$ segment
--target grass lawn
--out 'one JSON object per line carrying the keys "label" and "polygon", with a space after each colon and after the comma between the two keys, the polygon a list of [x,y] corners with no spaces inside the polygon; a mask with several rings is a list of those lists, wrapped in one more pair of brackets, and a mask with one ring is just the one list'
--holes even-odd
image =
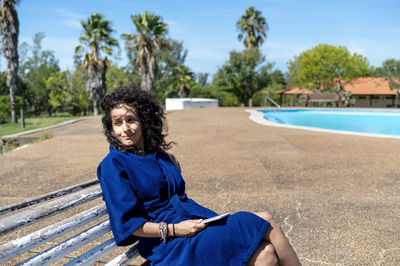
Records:
{"label": "grass lawn", "polygon": [[14,134],[29,130],[41,128],[46,127],[53,125],[58,124],[65,121],[79,118],[79,116],[64,116],[46,117],[42,116],[44,117],[37,117],[25,118],[25,127],[23,130],[21,127],[20,121],[16,124],[8,123],[4,124],[0,124],[0,137],[2,136]]}

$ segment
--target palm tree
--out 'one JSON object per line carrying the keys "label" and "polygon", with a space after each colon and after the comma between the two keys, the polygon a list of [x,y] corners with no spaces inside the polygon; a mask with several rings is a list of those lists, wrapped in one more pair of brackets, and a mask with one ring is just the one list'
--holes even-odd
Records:
{"label": "palm tree", "polygon": [[181,65],[176,68],[176,75],[178,86],[178,94],[180,98],[184,98],[188,95],[190,88],[190,82],[193,81],[194,77],[193,72],[191,72],[189,68],[183,65]]}
{"label": "palm tree", "polygon": [[258,48],[260,44],[264,43],[264,38],[267,38],[266,31],[268,30],[268,26],[266,21],[264,17],[262,16],[260,11],[254,9],[254,7],[249,7],[244,13],[244,14],[236,24],[237,28],[240,32],[237,39],[242,40],[244,37],[243,41],[247,51],[253,48]]}
{"label": "palm tree", "polygon": [[89,97],[93,102],[93,106],[94,116],[98,115],[98,104],[104,96],[106,92],[106,74],[108,61],[106,56],[103,60],[101,56],[101,51],[108,55],[112,55],[112,48],[119,45],[115,38],[111,37],[111,33],[114,31],[111,27],[111,22],[108,20],[104,20],[103,16],[94,12],[86,21],[82,20],[81,23],[83,27],[83,31],[79,41],[83,44],[76,47],[75,52],[78,56],[86,48],[85,57],[84,55],[83,65],[87,78],[84,86],[89,95]]}
{"label": "palm tree", "polygon": [[137,34],[122,34],[121,36],[126,39],[127,42],[133,42],[136,50],[136,59],[139,64],[141,79],[141,88],[153,94],[156,77],[158,70],[158,58],[159,58],[161,49],[168,47],[168,43],[166,39],[166,34],[168,33],[167,26],[164,22],[161,21],[161,17],[147,11],[144,14],[132,15],[131,18],[136,28]]}
{"label": "palm tree", "polygon": [[6,83],[9,88],[10,95],[11,117],[11,123],[17,123],[16,108],[15,93],[18,87],[17,81],[18,73],[18,45],[19,23],[18,16],[15,7],[15,5],[20,1],[16,0],[1,0],[0,17],[0,32],[3,36],[2,41],[2,51],[7,61],[7,65],[6,72],[7,74]]}

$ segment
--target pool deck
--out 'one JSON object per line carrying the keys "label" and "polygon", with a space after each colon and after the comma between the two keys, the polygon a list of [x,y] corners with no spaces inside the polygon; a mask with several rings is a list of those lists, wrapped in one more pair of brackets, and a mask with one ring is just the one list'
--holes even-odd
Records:
{"label": "pool deck", "polygon": [[[181,162],[188,195],[200,203],[220,213],[243,210],[256,211],[269,210],[277,220],[295,248],[303,265],[400,265],[400,165],[399,161],[400,139],[347,135],[268,126],[255,123],[249,119],[249,113],[243,108],[221,108],[217,109],[195,109],[169,112],[167,116],[169,131],[168,140],[179,143],[171,150]],[[70,125],[53,129],[54,138],[0,156],[0,205],[7,204],[94,178],[99,161],[106,155],[108,147],[103,136],[99,116],[83,120]]]}

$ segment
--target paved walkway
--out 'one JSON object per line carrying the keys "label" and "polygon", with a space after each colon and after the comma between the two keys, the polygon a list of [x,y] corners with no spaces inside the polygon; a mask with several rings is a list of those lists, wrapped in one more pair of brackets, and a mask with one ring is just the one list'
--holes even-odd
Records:
{"label": "paved walkway", "polygon": [[[221,108],[217,109],[196,109],[171,112],[167,115],[169,128],[169,140],[179,143],[171,150],[181,162],[189,196],[199,202],[218,212],[245,210],[257,211],[269,210],[281,224],[304,265],[400,265],[400,167],[399,160],[400,140],[334,134],[270,127],[256,124],[248,119],[249,114],[240,108]],[[33,144],[23,149],[0,156],[0,205],[17,201],[94,178],[99,161],[106,155],[108,149],[100,123],[100,117],[95,117],[53,130],[54,137],[41,143]]]}

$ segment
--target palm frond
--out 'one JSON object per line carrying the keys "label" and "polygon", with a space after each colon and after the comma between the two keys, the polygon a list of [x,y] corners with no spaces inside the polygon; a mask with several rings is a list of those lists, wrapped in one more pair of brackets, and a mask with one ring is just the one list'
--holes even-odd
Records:
{"label": "palm frond", "polygon": [[[268,30],[268,26],[265,18],[261,15],[261,11],[257,10],[252,6],[245,10],[241,18],[237,21],[236,26],[239,31],[238,39],[241,40],[244,38],[244,43],[247,49],[254,47],[257,47],[264,42],[264,37],[267,38],[266,31]],[[246,35],[246,38],[243,36]]]}

